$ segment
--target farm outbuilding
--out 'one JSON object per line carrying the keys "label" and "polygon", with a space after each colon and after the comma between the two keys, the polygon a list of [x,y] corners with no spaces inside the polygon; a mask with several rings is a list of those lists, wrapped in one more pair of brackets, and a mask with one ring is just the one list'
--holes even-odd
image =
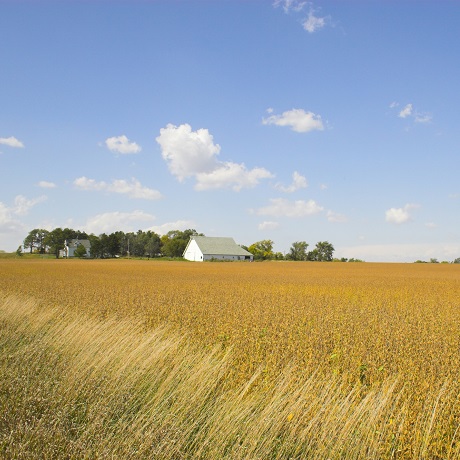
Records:
{"label": "farm outbuilding", "polygon": [[253,261],[253,255],[235,243],[234,238],[224,237],[216,237],[192,236],[189,241],[183,255],[185,259],[192,261],[221,260],[231,261],[234,260],[244,260]]}

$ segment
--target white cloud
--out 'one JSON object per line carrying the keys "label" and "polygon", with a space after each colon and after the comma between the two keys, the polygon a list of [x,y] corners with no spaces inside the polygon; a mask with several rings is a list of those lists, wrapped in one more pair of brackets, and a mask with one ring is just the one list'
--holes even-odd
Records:
{"label": "white cloud", "polygon": [[347,222],[348,219],[347,218],[344,214],[336,213],[330,210],[327,213],[327,219],[329,222],[336,223],[342,223]]}
{"label": "white cloud", "polygon": [[110,212],[99,214],[93,217],[89,218],[82,229],[88,233],[93,233],[97,235],[103,233],[111,233],[120,230],[126,232],[137,231],[140,227],[143,224],[152,222],[156,217],[140,210],[136,210],[130,213],[126,212]]}
{"label": "white cloud", "polygon": [[308,132],[316,130],[324,130],[324,126],[320,115],[317,115],[312,112],[306,112],[302,109],[292,109],[292,110],[283,112],[281,115],[272,115],[262,120],[264,125],[289,126],[294,132]]}
{"label": "white cloud", "polygon": [[302,24],[304,29],[310,33],[313,33],[322,28],[326,25],[326,19],[325,17],[321,17],[315,16],[315,15],[312,9],[310,11],[307,18]]}
{"label": "white cloud", "polygon": [[430,114],[426,113],[421,113],[417,112],[415,115],[415,122],[418,123],[427,123],[431,122],[432,118],[432,117]]}
{"label": "white cloud", "polygon": [[229,187],[236,191],[239,191],[243,188],[252,188],[256,186],[261,179],[274,177],[269,171],[264,168],[255,168],[251,170],[247,169],[244,164],[238,164],[230,162],[226,162],[221,164],[221,166],[209,173],[198,173],[196,176],[196,182],[195,189],[200,191],[204,190]]}
{"label": "white cloud", "polygon": [[129,141],[129,139],[124,135],[116,137],[111,137],[106,139],[105,142],[106,145],[109,150],[123,154],[135,154],[141,151],[141,147],[134,142]]}
{"label": "white cloud", "polygon": [[[282,6],[285,13],[288,14],[293,12],[296,15],[302,15],[301,23],[304,29],[310,33],[314,33],[322,28],[330,21],[330,17],[321,17],[316,15],[315,10],[311,2],[300,0],[275,0],[273,4],[274,7]],[[309,9],[307,18],[304,15],[304,10],[308,7]]]}
{"label": "white cloud", "polygon": [[45,196],[40,196],[36,198],[32,199],[28,199],[22,195],[17,195],[14,200],[14,205],[11,209],[14,214],[23,216],[27,214],[30,209],[36,205],[46,200],[48,198]]}
{"label": "white cloud", "polygon": [[320,188],[321,190],[325,190],[328,189],[328,185],[326,184],[320,184]]}
{"label": "white cloud", "polygon": [[270,221],[264,221],[258,225],[258,229],[263,231],[264,230],[272,230],[278,228],[280,224],[278,223],[280,222]]}
{"label": "white cloud", "polygon": [[236,191],[257,185],[261,179],[273,177],[271,173],[263,168],[255,168],[249,171],[245,165],[231,162],[224,162],[217,159],[221,149],[219,145],[214,143],[213,137],[207,129],[199,129],[194,132],[189,124],[183,124],[179,126],[169,124],[164,128],[160,129],[160,135],[155,139],[161,148],[162,157],[166,162],[171,173],[181,182],[188,177],[194,177],[196,181],[195,189],[200,191],[221,188],[231,188]]}
{"label": "white cloud", "polygon": [[413,109],[413,105],[409,103],[400,111],[398,116],[401,118],[406,118],[411,115],[412,115]]}
{"label": "white cloud", "polygon": [[44,181],[40,181],[38,184],[38,186],[42,188],[49,189],[56,188],[56,184],[52,182]]}
{"label": "white cloud", "polygon": [[155,225],[147,229],[152,231],[160,235],[166,234],[172,230],[178,230],[183,231],[187,229],[195,228],[195,224],[193,221],[185,220],[177,220],[177,221],[165,223],[160,225]]}
{"label": "white cloud", "polygon": [[282,6],[285,13],[289,13],[292,10],[296,12],[297,12],[301,11],[308,2],[299,0],[275,0],[273,4],[274,7]]}
{"label": "white cloud", "polygon": [[0,249],[11,251],[15,250],[30,229],[25,226],[16,216],[25,216],[31,208],[37,204],[46,200],[46,196],[42,196],[32,199],[28,199],[22,195],[15,196],[13,206],[8,206],[0,201],[0,241],[3,247],[0,247]]}
{"label": "white cloud", "polygon": [[[430,113],[426,112],[420,112],[414,109],[414,105],[410,103],[405,105],[403,109],[399,111],[398,117],[405,119],[408,118],[412,119],[416,123],[427,123],[431,122],[433,117]],[[395,102],[390,103],[390,108],[395,108],[399,106],[399,103]]]}
{"label": "white cloud", "polygon": [[24,146],[24,144],[16,138],[12,136],[8,138],[0,138],[0,144],[15,148],[23,148]]}
{"label": "white cloud", "polygon": [[292,176],[293,180],[291,184],[290,185],[286,187],[279,183],[275,185],[275,188],[280,191],[287,193],[292,193],[300,189],[305,188],[309,185],[308,184],[306,178],[300,174],[296,171],[295,171]]}
{"label": "white cloud", "polygon": [[[0,235],[9,234],[19,233],[23,233],[24,227],[22,223],[13,216],[13,210],[2,202],[0,202]],[[0,248],[1,250],[6,248]]]}
{"label": "white cloud", "polygon": [[133,177],[130,182],[122,179],[114,180],[110,184],[103,181],[98,182],[93,179],[89,179],[84,176],[74,180],[74,185],[81,190],[92,191],[104,191],[114,193],[124,194],[131,198],[153,200],[161,199],[162,195],[159,191],[142,186],[140,182]]}
{"label": "white cloud", "polygon": [[385,214],[387,222],[395,224],[401,224],[406,223],[412,220],[412,215],[411,217],[410,211],[419,207],[419,205],[413,204],[407,204],[402,208],[391,208],[387,210]]}
{"label": "white cloud", "polygon": [[432,229],[436,228],[439,226],[436,223],[432,222],[426,222],[425,225],[425,227]]}
{"label": "white cloud", "polygon": [[291,201],[281,198],[276,198],[274,199],[270,199],[270,205],[260,208],[256,211],[258,215],[269,215],[277,217],[289,217],[294,218],[299,217],[303,217],[315,214],[321,212],[324,208],[320,206],[313,200],[305,201],[301,200]]}

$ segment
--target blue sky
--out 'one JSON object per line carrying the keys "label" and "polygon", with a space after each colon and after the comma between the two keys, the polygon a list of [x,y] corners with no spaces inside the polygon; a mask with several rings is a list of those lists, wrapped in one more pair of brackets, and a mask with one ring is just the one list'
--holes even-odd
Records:
{"label": "blue sky", "polygon": [[370,261],[409,261],[432,258],[449,261],[460,256],[460,111],[460,31],[460,1],[339,1],[303,2],[294,0],[84,1],[0,1],[0,6],[0,249],[14,251],[32,228],[69,227],[95,233],[152,229],[161,234],[173,229],[195,228],[209,236],[230,236],[245,246],[263,239],[273,239],[276,251],[287,252],[294,241],[331,241],[337,257],[355,257]]}

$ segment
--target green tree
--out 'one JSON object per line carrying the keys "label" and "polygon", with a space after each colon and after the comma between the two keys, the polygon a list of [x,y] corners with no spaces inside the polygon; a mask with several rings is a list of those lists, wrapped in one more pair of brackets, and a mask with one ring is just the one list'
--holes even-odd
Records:
{"label": "green tree", "polygon": [[161,251],[164,256],[171,257],[182,257],[184,251],[189,241],[191,236],[204,236],[204,234],[198,232],[194,229],[188,229],[184,231],[174,230],[170,231],[165,235],[161,236],[161,245],[162,247]]}
{"label": "green tree", "polygon": [[47,236],[49,232],[44,229],[40,229],[36,228],[29,232],[23,243],[24,247],[29,249],[32,254],[35,248],[40,254],[44,254],[46,251],[46,245],[45,241]]}
{"label": "green tree", "polygon": [[307,260],[307,252],[308,244],[304,241],[301,241],[297,242],[293,242],[287,257],[290,260],[299,261],[303,261]]}
{"label": "green tree", "polygon": [[314,261],[333,261],[333,256],[334,248],[332,244],[326,241],[322,242],[318,242],[315,248],[307,254],[307,259]]}
{"label": "green tree", "polygon": [[269,260],[274,258],[273,248],[274,242],[271,240],[262,240],[252,244],[248,247],[248,251],[253,254],[255,260]]}
{"label": "green tree", "polygon": [[86,256],[87,252],[86,249],[83,244],[79,244],[75,250],[74,255],[76,257],[82,258]]}

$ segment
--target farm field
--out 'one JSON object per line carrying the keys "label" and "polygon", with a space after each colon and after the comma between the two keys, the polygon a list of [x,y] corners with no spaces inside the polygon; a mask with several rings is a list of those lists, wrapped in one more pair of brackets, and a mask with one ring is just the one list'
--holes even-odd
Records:
{"label": "farm field", "polygon": [[[0,453],[9,458],[33,458],[49,432],[59,430],[54,449],[45,458],[80,458],[83,451],[93,458],[232,458],[460,458],[460,269],[459,265],[427,264],[308,263],[282,262],[258,263],[191,263],[144,260],[40,260],[0,259],[0,369],[5,377],[0,390]],[[22,381],[21,376],[39,363],[39,370]],[[174,394],[176,403],[164,406],[165,394]],[[74,408],[77,403],[85,406],[84,416]],[[30,394],[41,394],[40,405]],[[14,451],[12,445],[23,445],[22,450]],[[37,405],[37,415],[27,412]],[[59,413],[66,421],[52,419]],[[46,395],[55,394],[52,402]]]}

